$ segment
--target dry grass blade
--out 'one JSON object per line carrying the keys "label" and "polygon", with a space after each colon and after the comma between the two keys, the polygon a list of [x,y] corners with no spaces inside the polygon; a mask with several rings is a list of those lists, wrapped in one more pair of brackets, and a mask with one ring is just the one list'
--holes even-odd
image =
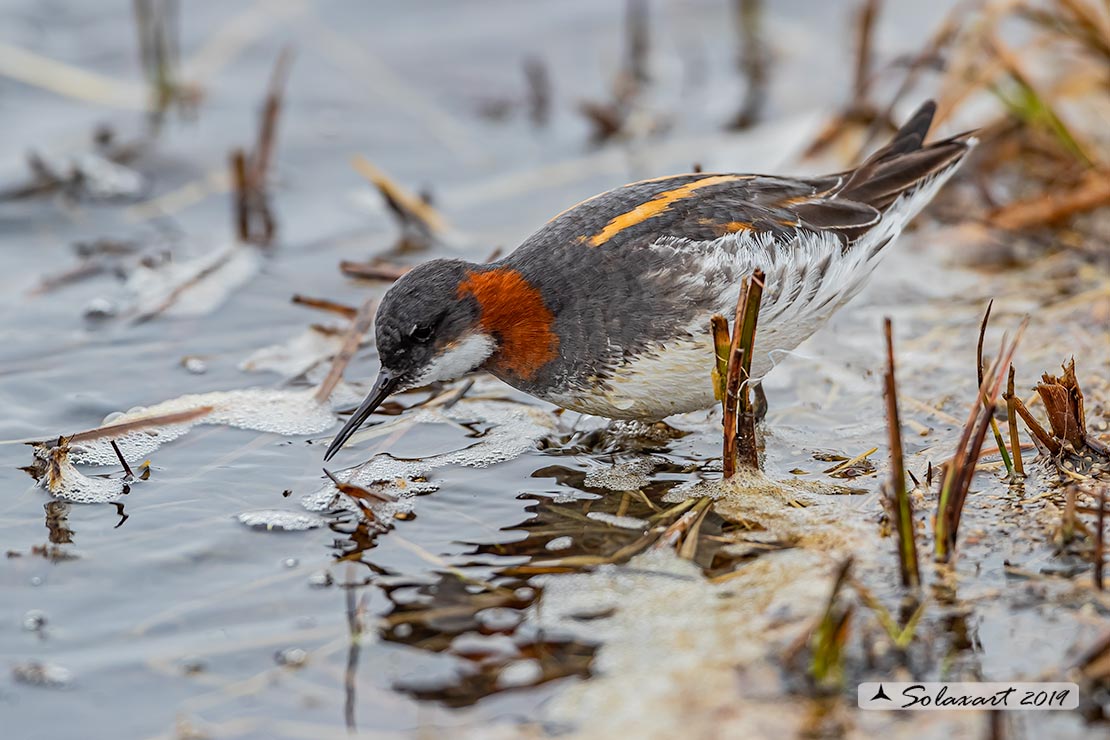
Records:
{"label": "dry grass blade", "polygon": [[891,479],[889,483],[890,506],[895,523],[898,540],[899,564],[902,586],[917,589],[921,582],[916,544],[912,503],[907,489],[901,428],[897,399],[894,351],[891,319],[884,320],[884,332],[887,356],[887,368],[884,378],[884,396],[886,401],[891,461]]}
{"label": "dry grass blade", "polygon": [[999,62],[1018,88],[1016,99],[1010,99],[1000,95],[1003,101],[1015,115],[1028,123],[1042,126],[1051,132],[1060,142],[1063,147],[1089,167],[1096,161],[1089,154],[1090,148],[1080,142],[1074,133],[1057,113],[1046,96],[1039,91],[1024,70],[1021,59],[1008,48],[993,32],[985,41],[994,54],[994,59]]}
{"label": "dry grass blade", "polygon": [[304,306],[340,315],[348,319],[354,319],[358,313],[358,309],[354,307],[325,299],[315,298],[296,294],[290,299],[293,304]]}
{"label": "dry grass blade", "polygon": [[1019,341],[1028,323],[1027,318],[1019,328],[1013,340],[1003,345],[1000,357],[992,366],[972,405],[954,456],[946,465],[940,493],[934,527],[935,545],[935,559],[939,562],[949,562],[955,551],[957,534],[964,504],[976,469],[979,453],[993,414],[993,406],[1000,392],[1003,380]]}
{"label": "dry grass blade", "polygon": [[321,404],[327,401],[342,378],[344,370],[360,346],[365,335],[369,330],[374,320],[376,300],[368,298],[359,309],[345,336],[340,350],[336,355],[327,376],[320,384],[315,394],[316,401]]}
{"label": "dry grass blade", "polygon": [[356,155],[352,160],[352,166],[357,172],[375,186],[400,224],[402,235],[397,247],[398,251],[411,251],[424,249],[434,244],[441,235],[448,231],[446,223],[435,209],[424,199],[404,189],[362,155]]}
{"label": "dry grass blade", "polygon": [[853,561],[850,557],[839,566],[824,612],[810,638],[810,649],[812,654],[810,673],[819,685],[839,685],[843,678],[843,647],[847,640],[848,628],[853,611],[851,606],[841,606],[839,596],[841,591],[848,580]]}
{"label": "dry grass blade", "polygon": [[1090,171],[1075,187],[1050,189],[1030,198],[1014,202],[998,208],[986,216],[988,223],[996,228],[1012,231],[1019,231],[1056,225],[1078,214],[1091,211],[1110,204],[1110,173],[1103,171]]}
{"label": "dry grass blade", "polygon": [[151,124],[154,131],[159,128],[166,112],[175,102],[185,102],[179,78],[180,60],[179,33],[179,6],[177,0],[135,0],[133,8],[140,50],[140,61],[150,92]]}
{"label": "dry grass blade", "polygon": [[322,469],[324,473],[333,483],[340,492],[359,502],[363,502],[370,501],[380,503],[396,502],[396,497],[383,491],[372,491],[361,486],[339,480],[336,476],[326,469]]}
{"label": "dry grass blade", "polygon": [[93,440],[108,437],[117,438],[133,432],[154,427],[170,425],[189,422],[206,415],[214,409],[210,406],[203,406],[197,408],[184,411],[138,419],[132,421],[104,426],[77,433],[66,438],[68,443],[74,443]]}
{"label": "dry grass blade", "polygon": [[343,274],[349,277],[368,280],[377,280],[391,282],[395,281],[412,269],[407,266],[397,265],[380,261],[368,262],[358,262],[344,260],[340,261],[340,269]]}

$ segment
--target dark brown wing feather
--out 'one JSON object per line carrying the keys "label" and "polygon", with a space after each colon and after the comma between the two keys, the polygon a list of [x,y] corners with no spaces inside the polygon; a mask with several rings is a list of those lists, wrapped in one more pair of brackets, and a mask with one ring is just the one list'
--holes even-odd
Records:
{"label": "dark brown wing feather", "polygon": [[931,100],[922,105],[890,141],[854,170],[820,177],[802,178],[704,173],[691,173],[633,183],[598,195],[560,214],[525,242],[521,249],[545,251],[556,245],[577,244],[606,251],[632,249],[669,237],[703,241],[742,231],[764,232],[789,241],[799,228],[836,234],[847,246],[881,220],[882,214],[900,196],[951,165],[967,152],[970,133],[924,145],[937,106]]}

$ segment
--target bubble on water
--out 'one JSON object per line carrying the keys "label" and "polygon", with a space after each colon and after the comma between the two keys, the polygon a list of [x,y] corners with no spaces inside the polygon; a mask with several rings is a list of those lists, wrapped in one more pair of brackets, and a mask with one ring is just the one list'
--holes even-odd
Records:
{"label": "bubble on water", "polygon": [[649,457],[643,457],[609,466],[598,467],[588,472],[584,482],[586,486],[617,491],[628,491],[642,489],[650,483],[650,475],[656,467],[655,461]]}
{"label": "bubble on water", "polygon": [[500,660],[506,660],[519,655],[519,649],[511,637],[502,634],[484,635],[474,632],[467,632],[456,636],[452,641],[449,649],[453,654],[473,658],[492,658]]}
{"label": "bubble on water", "polygon": [[538,660],[530,659],[511,662],[502,669],[497,678],[497,685],[501,688],[513,688],[533,685],[543,677],[543,669]]}
{"label": "bubble on water", "polygon": [[284,567],[289,569],[296,568],[299,564],[299,560],[295,558],[287,558],[281,563]]}
{"label": "bubble on water", "polygon": [[92,299],[87,303],[82,312],[84,317],[91,320],[102,320],[115,317],[119,311],[119,307],[117,303],[106,298],[101,297]]}
{"label": "bubble on water", "polygon": [[137,197],[142,194],[146,187],[146,179],[141,173],[93,152],[84,152],[73,157],[71,161],[72,170],[80,175],[81,187],[94,198],[108,199]]}
{"label": "bubble on water", "polygon": [[67,688],[72,685],[73,677],[71,671],[59,665],[34,661],[15,665],[12,669],[13,679],[17,682],[33,686],[52,688]]}
{"label": "bubble on water", "polygon": [[561,536],[551,539],[546,543],[545,548],[550,551],[558,551],[568,549],[573,546],[573,536]]}
{"label": "bubble on water", "polygon": [[287,648],[277,651],[274,656],[275,661],[278,665],[293,668],[299,668],[306,664],[308,659],[308,653],[302,648]]}
{"label": "bubble on water", "polygon": [[333,585],[333,579],[330,573],[326,571],[319,571],[309,576],[308,585],[312,588],[325,588]]}
{"label": "bubble on water", "polygon": [[484,628],[496,631],[507,631],[519,624],[523,615],[517,610],[504,607],[491,607],[480,611],[475,614],[476,621]]}
{"label": "bubble on water", "polygon": [[588,518],[608,524],[612,526],[628,529],[637,530],[645,530],[649,527],[649,523],[645,520],[637,517],[619,516],[603,512],[590,512],[586,514]]}
{"label": "bubble on water", "polygon": [[28,631],[37,632],[45,628],[47,621],[47,615],[43,612],[39,610],[30,610],[24,614],[22,625],[24,630]]}
{"label": "bubble on water", "polygon": [[202,374],[206,373],[208,369],[207,364],[203,359],[195,356],[189,356],[182,358],[182,365],[190,374]]}
{"label": "bubble on water", "polygon": [[253,510],[238,514],[236,518],[241,524],[254,529],[290,531],[305,531],[323,526],[327,523],[325,519],[307,512],[298,512],[282,510]]}
{"label": "bubble on water", "polygon": [[561,489],[551,494],[550,493],[551,501],[556,504],[564,504],[571,503],[582,500],[593,500],[601,497],[596,494],[568,488],[569,489]]}
{"label": "bubble on water", "polygon": [[32,576],[29,580],[30,585],[35,587],[40,586],[44,583],[43,577],[37,576]]}

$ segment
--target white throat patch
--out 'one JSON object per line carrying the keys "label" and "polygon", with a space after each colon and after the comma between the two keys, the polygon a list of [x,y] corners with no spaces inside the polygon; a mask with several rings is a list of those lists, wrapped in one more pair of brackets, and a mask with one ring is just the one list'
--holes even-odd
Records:
{"label": "white throat patch", "polygon": [[418,385],[423,385],[442,380],[451,380],[473,370],[483,363],[495,350],[495,342],[489,335],[481,332],[473,332],[446,346],[442,352],[429,364],[418,380]]}

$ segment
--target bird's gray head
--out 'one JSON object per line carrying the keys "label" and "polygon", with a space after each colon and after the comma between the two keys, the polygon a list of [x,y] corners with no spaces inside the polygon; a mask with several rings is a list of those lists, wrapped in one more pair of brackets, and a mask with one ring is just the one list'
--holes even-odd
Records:
{"label": "bird's gray head", "polygon": [[464,261],[439,259],[422,264],[399,279],[383,297],[376,315],[376,339],[381,369],[372,391],[329,446],[324,460],[330,459],[365,420],[390,394],[437,381],[453,379],[481,366],[496,349],[495,339],[479,327],[480,307],[472,295],[461,293],[460,286],[474,266]]}

